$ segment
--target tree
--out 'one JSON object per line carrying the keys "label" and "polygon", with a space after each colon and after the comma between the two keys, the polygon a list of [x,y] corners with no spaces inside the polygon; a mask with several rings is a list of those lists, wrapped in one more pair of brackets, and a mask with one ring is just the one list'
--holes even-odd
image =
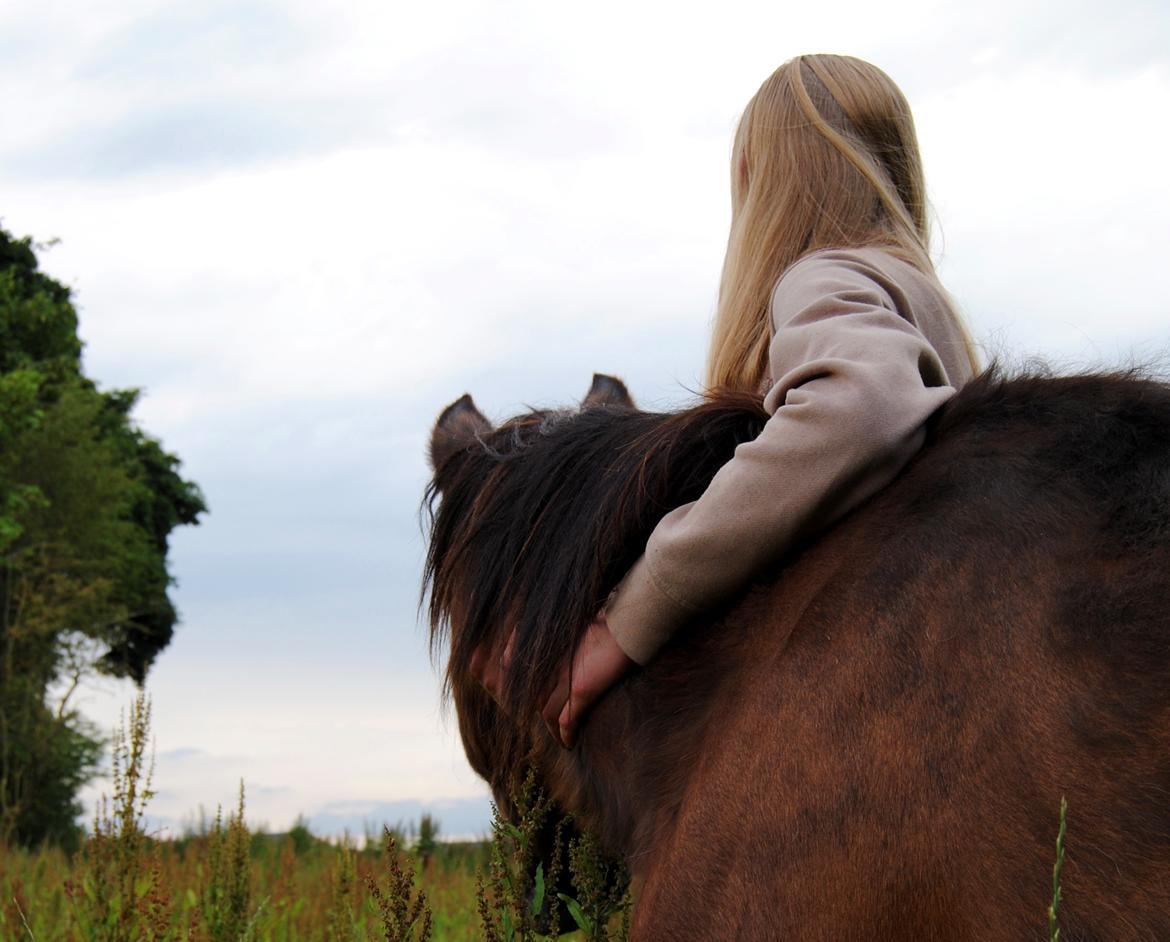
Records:
{"label": "tree", "polygon": [[[178,616],[169,598],[168,541],[174,527],[195,523],[206,508],[197,485],[180,477],[178,459],[138,427],[131,416],[138,390],[102,391],[83,373],[76,315],[68,288],[41,273],[30,239],[14,240],[0,228],[0,841],[69,843],[76,837],[77,791],[94,772],[101,744],[68,701],[80,682],[95,671],[142,681],[157,655],[170,642]],[[48,701],[51,690],[59,690],[55,704]]]}

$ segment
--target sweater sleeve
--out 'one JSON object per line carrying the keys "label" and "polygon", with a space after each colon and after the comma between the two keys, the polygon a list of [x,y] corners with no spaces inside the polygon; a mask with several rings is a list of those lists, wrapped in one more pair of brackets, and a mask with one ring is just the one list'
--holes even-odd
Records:
{"label": "sweater sleeve", "polygon": [[892,281],[853,253],[811,255],[788,270],[775,289],[772,308],[774,335],[769,351],[773,385],[764,402],[771,415],[757,439],[739,446],[698,500],[674,509],[657,524],[644,553],[611,597],[606,609],[608,624],[621,648],[636,662],[646,664],[683,622],[733,596],[800,539],[828,525],[888,484],[923,444],[926,419],[954,393],[938,354],[912,322],[907,300]]}

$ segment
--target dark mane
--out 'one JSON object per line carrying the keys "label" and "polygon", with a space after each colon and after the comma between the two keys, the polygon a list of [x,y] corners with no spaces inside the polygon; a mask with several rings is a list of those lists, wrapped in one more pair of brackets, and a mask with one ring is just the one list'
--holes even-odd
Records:
{"label": "dark mane", "polygon": [[535,710],[545,692],[545,681],[574,648],[581,633],[642,550],[657,521],[670,509],[697,498],[737,445],[756,436],[767,417],[757,397],[726,396],[677,414],[656,414],[609,406],[572,413],[536,411],[509,421],[440,466],[423,500],[430,512],[431,532],[423,583],[428,596],[432,651],[443,646],[454,609],[459,606],[461,631],[451,641],[447,680],[452,690],[466,677],[473,651],[481,644],[502,645],[508,629],[516,629],[516,645],[505,700],[519,716]]}

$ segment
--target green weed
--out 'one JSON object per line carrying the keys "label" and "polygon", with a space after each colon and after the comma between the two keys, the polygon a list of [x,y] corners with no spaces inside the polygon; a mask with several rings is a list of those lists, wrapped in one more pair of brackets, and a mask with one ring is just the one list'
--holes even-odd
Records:
{"label": "green weed", "polygon": [[78,857],[75,875],[65,882],[65,892],[71,903],[74,919],[83,937],[94,942],[150,942],[175,938],[171,899],[161,875],[161,864],[155,843],[147,837],[143,827],[145,809],[152,795],[151,784],[153,761],[146,758],[149,739],[150,703],[141,692],[130,708],[128,720],[124,721],[114,744],[112,765],[113,793],[112,807],[104,796],[94,817],[93,828]]}
{"label": "green weed", "polygon": [[1056,841],[1056,859],[1053,869],[1053,891],[1052,900],[1047,912],[1049,937],[1049,942],[1058,942],[1060,935],[1058,924],[1058,912],[1062,897],[1060,881],[1064,860],[1064,844],[1066,833],[1067,802],[1063,796],[1061,800],[1058,834]]}
{"label": "green weed", "polygon": [[[536,855],[537,836],[544,832],[556,808],[536,785],[535,773],[530,770],[512,794],[519,821],[515,825],[503,820],[497,809],[493,809],[491,859],[487,871],[478,878],[476,897],[482,935],[485,942],[527,942],[561,935],[561,902],[581,933],[592,942],[609,942],[612,922],[617,919],[614,942],[624,942],[628,935],[630,905],[629,880],[623,866],[603,856],[593,835],[574,837],[564,846],[572,816],[559,815],[554,826],[548,873]],[[566,849],[574,894],[557,892]],[[538,921],[547,910],[547,923]]]}
{"label": "green weed", "polygon": [[372,875],[367,876],[366,885],[379,913],[387,942],[428,942],[432,932],[432,914],[423,891],[414,892],[414,873],[401,867],[394,834],[387,828],[384,833],[384,858],[387,864],[387,872],[380,879]]}
{"label": "green weed", "polygon": [[244,785],[241,780],[237,808],[224,825],[221,810],[217,810],[215,822],[209,835],[208,876],[201,894],[202,914],[209,942],[239,942],[250,938],[259,912],[253,913],[251,909],[252,891],[252,879],[250,855],[251,838],[244,819],[245,801]]}

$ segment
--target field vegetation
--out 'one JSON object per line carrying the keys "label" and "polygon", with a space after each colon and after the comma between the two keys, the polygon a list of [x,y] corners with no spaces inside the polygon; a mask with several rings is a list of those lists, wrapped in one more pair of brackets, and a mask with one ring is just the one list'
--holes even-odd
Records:
{"label": "field vegetation", "polygon": [[589,836],[565,840],[574,893],[560,895],[562,907],[549,907],[554,922],[537,932],[537,917],[560,874],[546,874],[532,852],[531,838],[546,823],[552,808],[529,777],[516,791],[522,819],[515,825],[495,819],[493,840],[476,843],[445,843],[437,840],[437,825],[426,816],[408,833],[387,829],[362,841],[316,839],[302,822],[285,834],[251,833],[245,822],[243,785],[237,807],[194,832],[169,841],[152,838],[144,824],[150,799],[149,702],[139,696],[113,748],[113,796],[101,804],[79,850],[72,854],[51,845],[33,851],[0,844],[0,942],[165,942],[288,942],[378,940],[409,942],[472,940],[507,942],[541,939],[573,926],[555,924],[562,909],[579,928],[573,938],[598,940],[625,939],[630,900],[622,871],[601,856]]}

